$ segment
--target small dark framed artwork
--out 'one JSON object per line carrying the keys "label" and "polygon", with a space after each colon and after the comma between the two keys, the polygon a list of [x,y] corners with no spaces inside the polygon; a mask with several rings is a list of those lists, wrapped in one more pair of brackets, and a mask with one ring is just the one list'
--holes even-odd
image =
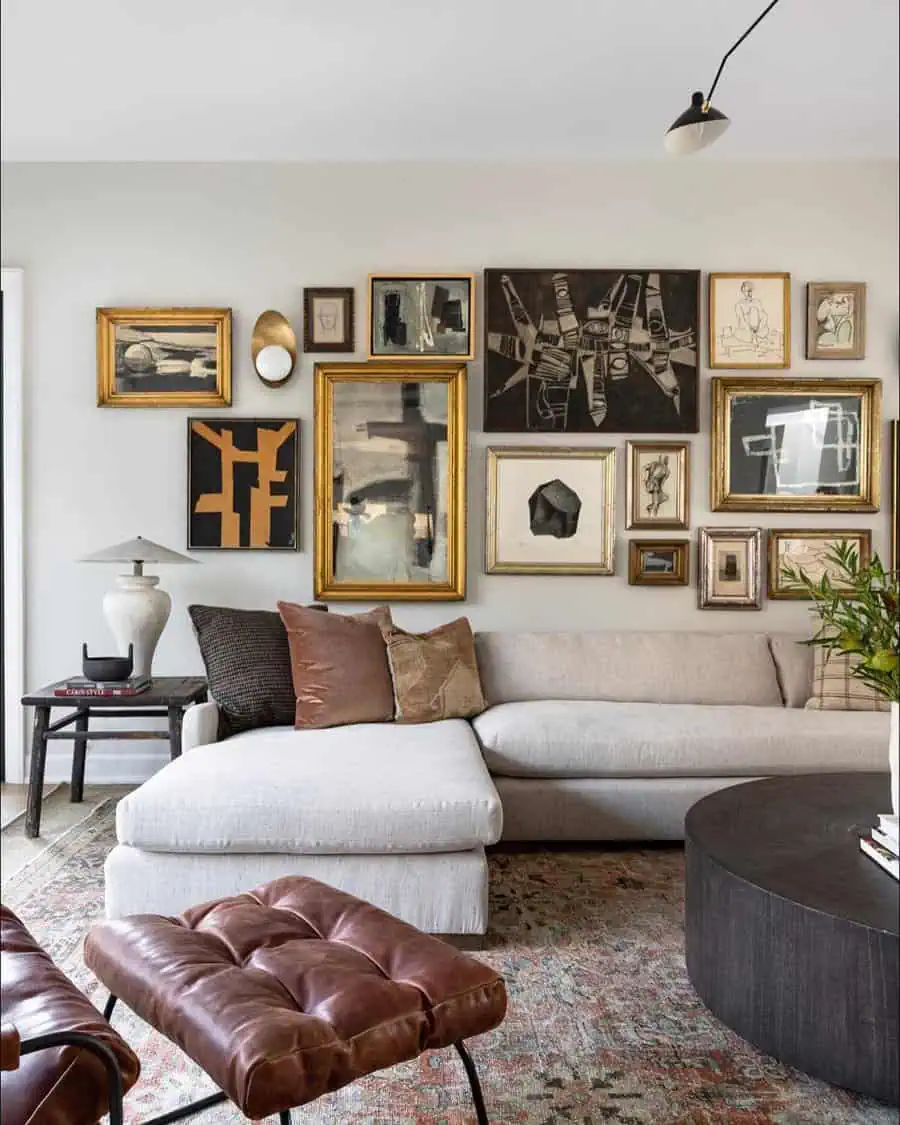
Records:
{"label": "small dark framed artwork", "polygon": [[225,420],[218,418],[188,418],[188,550],[297,550],[299,545],[299,420],[245,418]]}
{"label": "small dark framed artwork", "polygon": [[368,353],[370,359],[471,360],[474,356],[474,276],[466,274],[440,275],[370,275],[368,295]]}
{"label": "small dark framed artwork", "polygon": [[354,288],[304,288],[304,351],[308,353],[351,353],[355,350],[354,327]]}
{"label": "small dark framed artwork", "polygon": [[689,566],[690,540],[630,540],[629,545],[629,561],[628,580],[631,585],[683,586],[689,583]]}

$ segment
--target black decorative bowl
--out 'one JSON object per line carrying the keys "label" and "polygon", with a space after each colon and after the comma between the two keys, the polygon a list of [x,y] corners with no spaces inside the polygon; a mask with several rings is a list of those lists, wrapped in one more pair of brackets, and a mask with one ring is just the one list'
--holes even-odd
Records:
{"label": "black decorative bowl", "polygon": [[129,653],[127,657],[116,656],[106,657],[89,657],[87,645],[83,644],[82,652],[83,660],[83,677],[95,681],[124,681],[130,676],[133,670],[133,645],[129,644]]}

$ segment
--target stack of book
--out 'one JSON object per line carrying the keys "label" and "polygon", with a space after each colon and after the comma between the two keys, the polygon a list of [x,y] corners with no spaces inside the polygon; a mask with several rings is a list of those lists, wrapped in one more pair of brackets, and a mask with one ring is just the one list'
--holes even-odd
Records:
{"label": "stack of book", "polygon": [[149,688],[151,681],[150,676],[142,675],[118,681],[95,681],[82,677],[75,677],[59,684],[54,691],[56,697],[125,697],[138,695]]}
{"label": "stack of book", "polygon": [[878,825],[872,827],[870,835],[861,837],[859,841],[861,850],[888,872],[896,879],[900,880],[900,818],[896,815],[880,814]]}

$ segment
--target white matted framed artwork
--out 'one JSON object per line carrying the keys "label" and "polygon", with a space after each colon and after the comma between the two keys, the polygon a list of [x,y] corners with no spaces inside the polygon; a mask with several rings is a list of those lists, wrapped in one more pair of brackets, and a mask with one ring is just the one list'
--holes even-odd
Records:
{"label": "white matted framed artwork", "polygon": [[626,446],[626,529],[669,530],[690,528],[690,445],[686,442],[629,442]]}
{"label": "white matted framed artwork", "polygon": [[784,369],[790,367],[790,323],[791,311],[790,273],[711,273],[708,280],[709,367],[714,368],[739,369]]}
{"label": "white matted framed artwork", "polygon": [[615,565],[614,546],[615,450],[611,449],[527,447],[496,447],[487,449],[487,485],[486,574],[613,574]]}
{"label": "white matted framed artwork", "polygon": [[744,609],[759,610],[762,606],[761,546],[763,531],[759,528],[727,528],[701,528],[699,532],[698,555],[698,605],[700,609]]}

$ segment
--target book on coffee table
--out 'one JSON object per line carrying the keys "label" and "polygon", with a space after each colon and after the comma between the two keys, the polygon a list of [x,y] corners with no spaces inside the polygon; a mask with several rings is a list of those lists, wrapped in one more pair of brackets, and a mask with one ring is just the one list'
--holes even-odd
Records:
{"label": "book on coffee table", "polygon": [[151,682],[150,676],[142,675],[119,681],[95,681],[82,677],[74,677],[62,683],[53,690],[56,697],[76,697],[80,696],[99,697],[125,697],[137,695],[148,689]]}
{"label": "book on coffee table", "polygon": [[900,882],[900,859],[872,837],[859,837],[860,850]]}

